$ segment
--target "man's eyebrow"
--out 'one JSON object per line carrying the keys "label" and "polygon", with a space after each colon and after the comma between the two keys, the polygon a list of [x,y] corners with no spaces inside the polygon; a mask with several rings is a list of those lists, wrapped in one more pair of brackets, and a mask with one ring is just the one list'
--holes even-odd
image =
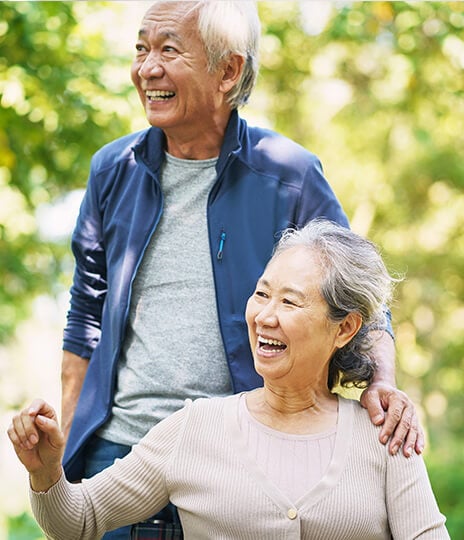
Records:
{"label": "man's eyebrow", "polygon": [[[181,37],[176,32],[167,30],[165,31],[160,31],[159,36],[165,39],[171,39],[177,42],[177,43],[181,43],[182,41]],[[147,28],[141,27],[138,33],[138,37],[141,38],[145,37],[149,34],[149,30]]]}

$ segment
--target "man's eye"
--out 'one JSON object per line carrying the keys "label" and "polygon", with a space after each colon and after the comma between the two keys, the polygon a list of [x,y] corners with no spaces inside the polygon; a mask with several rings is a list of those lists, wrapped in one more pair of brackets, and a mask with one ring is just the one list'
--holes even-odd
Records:
{"label": "man's eye", "polygon": [[136,44],[136,46],[135,47],[137,52],[145,52],[146,50],[145,46],[141,44]]}
{"label": "man's eye", "polygon": [[263,291],[257,291],[256,290],[255,295],[263,298],[267,298],[267,294]]}
{"label": "man's eye", "polygon": [[296,304],[292,301],[288,299],[284,298],[283,301],[284,304],[292,306],[296,306]]}

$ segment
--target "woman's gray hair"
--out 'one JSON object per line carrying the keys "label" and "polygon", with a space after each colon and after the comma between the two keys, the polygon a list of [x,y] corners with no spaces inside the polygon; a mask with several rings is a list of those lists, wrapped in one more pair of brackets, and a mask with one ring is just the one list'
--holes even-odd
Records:
{"label": "woman's gray hair", "polygon": [[193,8],[198,10],[198,30],[206,51],[208,62],[208,69],[212,72],[218,68],[222,61],[234,54],[240,55],[246,60],[240,80],[227,95],[228,102],[233,110],[247,103],[257,78],[259,67],[258,53],[261,28],[255,1],[249,0],[232,1],[228,0],[198,0]]}
{"label": "woman's gray hair", "polygon": [[364,387],[371,382],[375,371],[375,363],[370,354],[375,338],[371,330],[376,329],[386,329],[386,310],[392,295],[393,283],[398,280],[389,275],[378,249],[372,242],[337,224],[324,219],[315,219],[299,230],[291,229],[284,231],[281,238],[274,251],[273,258],[290,248],[299,246],[306,247],[313,254],[319,256],[323,275],[320,291],[328,306],[330,320],[336,322],[342,321],[349,313],[356,312],[362,316],[362,326],[350,342],[336,352],[332,358],[329,366],[328,387],[332,390],[335,385]]}

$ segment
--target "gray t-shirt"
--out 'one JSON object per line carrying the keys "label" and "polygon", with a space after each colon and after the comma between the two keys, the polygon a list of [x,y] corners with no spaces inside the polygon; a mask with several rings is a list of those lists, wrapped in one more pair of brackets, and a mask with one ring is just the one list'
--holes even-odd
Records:
{"label": "gray t-shirt", "polygon": [[164,207],[160,222],[148,246],[134,281],[127,332],[118,366],[117,388],[111,418],[97,433],[103,438],[120,444],[133,445],[155,424],[182,407],[186,398],[222,396],[232,393],[231,380],[219,328],[207,225],[207,197],[216,178],[215,159],[198,161],[177,159],[167,154],[161,174],[161,184],[164,197]]}

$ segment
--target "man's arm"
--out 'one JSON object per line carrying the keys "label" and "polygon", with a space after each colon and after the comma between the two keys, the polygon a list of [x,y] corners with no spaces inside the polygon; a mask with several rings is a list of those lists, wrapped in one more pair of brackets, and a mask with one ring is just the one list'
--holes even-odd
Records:
{"label": "man's arm", "polygon": [[62,388],[61,419],[62,430],[66,440],[67,440],[78,401],[88,366],[88,360],[68,351],[63,351],[61,380]]}
{"label": "man's arm", "polygon": [[[395,377],[395,350],[393,338],[387,331],[378,331],[380,337],[373,349],[373,355],[377,363],[377,369],[372,383],[363,393],[361,397],[361,403],[368,411],[373,423],[377,425],[383,424],[380,434],[380,440],[385,444],[391,435],[389,447],[391,453],[396,453],[404,441],[403,452],[407,457],[415,449],[417,453],[421,453],[424,446],[424,436],[417,418],[415,407],[406,394],[396,388]],[[303,226],[310,220],[322,216],[348,228],[348,220],[340,204],[324,176],[320,162],[316,157],[305,171],[304,186],[301,192],[298,215],[293,221],[299,226]]]}
{"label": "man's arm", "polygon": [[372,421],[376,425],[383,424],[379,437],[380,441],[385,444],[391,436],[389,447],[391,455],[395,454],[403,443],[403,453],[406,457],[410,456],[413,450],[420,454],[424,447],[424,435],[418,420],[415,406],[405,393],[396,388],[395,375],[395,348],[393,339],[387,331],[380,331],[379,338],[374,342],[373,355],[377,363],[377,367],[374,379],[370,385],[363,393],[361,397],[361,403],[368,411]]}

